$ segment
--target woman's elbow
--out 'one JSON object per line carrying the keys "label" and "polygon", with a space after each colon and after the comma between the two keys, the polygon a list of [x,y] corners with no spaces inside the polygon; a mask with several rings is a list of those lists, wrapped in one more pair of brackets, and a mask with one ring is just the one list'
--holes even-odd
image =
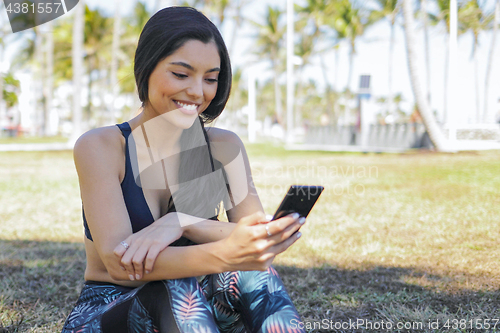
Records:
{"label": "woman's elbow", "polygon": [[103,261],[104,264],[109,275],[113,280],[120,281],[129,280],[128,276],[124,270],[123,270],[121,265],[120,262],[120,258],[119,258],[113,253],[109,253],[111,254],[106,255]]}

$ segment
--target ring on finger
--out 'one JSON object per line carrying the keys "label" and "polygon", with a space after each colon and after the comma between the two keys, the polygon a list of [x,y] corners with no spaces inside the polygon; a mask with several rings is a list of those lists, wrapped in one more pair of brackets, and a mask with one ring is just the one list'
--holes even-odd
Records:
{"label": "ring on finger", "polygon": [[272,235],[270,231],[269,230],[269,225],[266,225],[265,227],[268,237],[271,237]]}
{"label": "ring on finger", "polygon": [[124,241],[123,240],[120,244],[125,247],[126,250],[128,250],[129,246],[130,248],[129,244]]}

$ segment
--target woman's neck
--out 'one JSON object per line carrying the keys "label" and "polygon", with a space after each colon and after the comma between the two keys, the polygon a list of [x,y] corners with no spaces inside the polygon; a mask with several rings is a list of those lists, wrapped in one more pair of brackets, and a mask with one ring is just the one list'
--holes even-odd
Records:
{"label": "woman's neck", "polygon": [[160,116],[154,117],[155,118],[148,117],[147,113],[143,110],[139,115],[129,121],[134,137],[140,136],[144,139],[146,144],[156,156],[160,159],[170,156],[179,152],[180,146],[180,139],[183,129],[174,126]]}

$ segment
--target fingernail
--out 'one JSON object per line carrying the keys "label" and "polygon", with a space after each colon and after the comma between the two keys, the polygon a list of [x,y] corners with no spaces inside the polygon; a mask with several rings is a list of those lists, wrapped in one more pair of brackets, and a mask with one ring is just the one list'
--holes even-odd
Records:
{"label": "fingernail", "polygon": [[306,218],[305,217],[301,217],[298,221],[301,225],[305,223]]}
{"label": "fingernail", "polygon": [[135,274],[137,275],[135,276],[138,281],[140,279],[140,275],[139,274]]}
{"label": "fingernail", "polygon": [[145,273],[148,274],[151,272],[147,270],[146,269]]}
{"label": "fingernail", "polygon": [[300,238],[302,234],[300,232],[297,234],[297,238]]}
{"label": "fingernail", "polygon": [[129,279],[132,281],[134,281],[134,276],[133,275],[129,275]]}
{"label": "fingernail", "polygon": [[125,268],[122,266],[119,267],[124,271],[125,271]]}
{"label": "fingernail", "polygon": [[296,219],[299,218],[300,215],[297,213],[293,213],[292,218]]}

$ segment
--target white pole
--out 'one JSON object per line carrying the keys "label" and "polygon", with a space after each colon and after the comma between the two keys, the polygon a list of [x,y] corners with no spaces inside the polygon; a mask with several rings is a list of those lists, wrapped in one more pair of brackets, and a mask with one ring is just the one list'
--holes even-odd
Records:
{"label": "white pole", "polygon": [[255,86],[256,84],[256,80],[255,71],[251,69],[248,73],[248,139],[251,143],[255,142],[256,138],[256,128],[255,124],[256,118],[256,90]]}
{"label": "white pole", "polygon": [[112,125],[116,122],[116,109],[115,105],[119,92],[119,88],[117,76],[118,66],[118,54],[120,46],[121,22],[120,4],[120,0],[115,0],[115,11],[113,31],[112,48],[111,70],[110,73],[110,84],[112,96],[112,100],[109,111],[109,124]]}
{"label": "white pole", "polygon": [[287,0],[287,68],[287,118],[286,125],[287,123],[286,142],[291,144],[293,141],[293,137],[294,121],[293,117],[294,103],[294,78],[293,69],[294,47],[294,10],[293,8],[294,4],[294,0]]}
{"label": "white pole", "polygon": [[458,53],[457,46],[457,0],[450,0],[450,34],[449,38],[448,81],[447,103],[448,107],[447,118],[445,121],[449,123],[449,140],[456,140],[456,124],[463,121],[463,114],[457,102],[458,95],[457,92],[457,81],[458,77],[457,68],[457,57]]}

